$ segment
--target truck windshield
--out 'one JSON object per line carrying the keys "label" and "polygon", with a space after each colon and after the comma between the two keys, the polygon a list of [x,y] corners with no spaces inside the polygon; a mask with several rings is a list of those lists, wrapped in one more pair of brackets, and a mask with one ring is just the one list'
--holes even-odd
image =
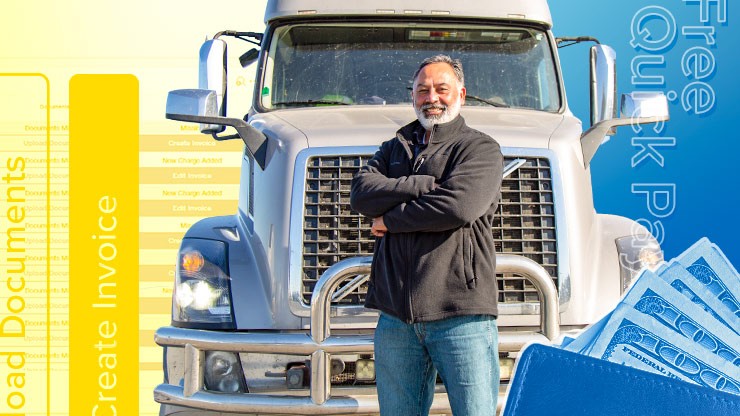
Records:
{"label": "truck windshield", "polygon": [[287,25],[276,28],[271,38],[259,99],[263,108],[270,109],[335,105],[388,105],[409,103],[413,74],[423,59],[441,53],[460,59],[463,63],[467,93],[466,105],[514,107],[546,111],[558,111],[561,105],[553,54],[545,32],[530,28],[504,26],[408,24],[381,24],[377,23],[329,24],[312,23]]}

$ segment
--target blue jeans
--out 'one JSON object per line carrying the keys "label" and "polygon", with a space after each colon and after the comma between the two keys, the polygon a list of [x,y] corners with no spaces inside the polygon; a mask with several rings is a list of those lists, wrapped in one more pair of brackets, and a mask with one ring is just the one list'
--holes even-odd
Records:
{"label": "blue jeans", "polygon": [[377,387],[381,416],[427,416],[432,403],[437,370],[445,385],[454,416],[476,416],[495,415],[499,386],[498,335],[495,317],[484,315],[460,316],[437,321],[409,324],[381,312],[375,333],[375,362]]}

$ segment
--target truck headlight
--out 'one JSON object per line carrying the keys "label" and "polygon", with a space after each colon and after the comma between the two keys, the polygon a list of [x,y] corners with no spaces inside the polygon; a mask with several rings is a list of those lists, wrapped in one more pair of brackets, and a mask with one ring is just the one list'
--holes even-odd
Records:
{"label": "truck headlight", "polygon": [[623,294],[631,285],[642,269],[655,269],[659,264],[663,262],[663,253],[658,243],[654,238],[641,235],[632,235],[615,239],[619,256],[620,276],[620,294]]}
{"label": "truck headlight", "polygon": [[185,238],[182,242],[178,257],[178,264],[176,272],[172,316],[173,326],[209,329],[234,329],[235,325],[231,305],[230,281],[227,258],[227,247],[224,242],[213,240],[190,238]]}

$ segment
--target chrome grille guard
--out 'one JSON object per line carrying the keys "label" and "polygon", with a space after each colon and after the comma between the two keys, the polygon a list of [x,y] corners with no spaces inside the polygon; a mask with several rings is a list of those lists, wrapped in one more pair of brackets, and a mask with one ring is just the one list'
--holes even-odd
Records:
{"label": "chrome grille guard", "polygon": [[[154,400],[159,403],[220,412],[272,414],[320,414],[324,415],[377,413],[379,409],[376,395],[352,395],[332,396],[330,378],[331,354],[373,353],[373,335],[350,335],[332,336],[330,331],[331,299],[336,287],[348,277],[369,273],[372,257],[355,257],[340,261],[329,268],[318,281],[311,299],[310,333],[237,333],[166,327],[160,328],[155,335],[155,341],[160,347],[185,347],[185,367],[183,385],[161,384],[154,389]],[[290,354],[310,356],[310,396],[298,396],[252,393],[215,393],[204,390],[204,378],[205,354],[207,350],[254,353]],[[525,343],[532,341],[554,341],[559,335],[559,305],[554,282],[542,266],[523,256],[502,254],[497,256],[497,271],[517,273],[526,277],[536,287],[541,303],[540,332],[499,333],[499,351],[519,351]],[[436,394],[431,414],[450,413],[446,394]]]}

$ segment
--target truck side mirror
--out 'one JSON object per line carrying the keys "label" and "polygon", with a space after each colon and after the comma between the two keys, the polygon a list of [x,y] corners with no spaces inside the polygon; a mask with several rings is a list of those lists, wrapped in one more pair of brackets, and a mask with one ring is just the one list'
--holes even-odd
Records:
{"label": "truck side mirror", "polygon": [[[267,140],[265,135],[242,119],[226,117],[227,69],[227,61],[226,44],[223,40],[215,38],[204,42],[199,51],[199,89],[185,89],[170,91],[167,98],[166,111],[166,118],[179,121],[200,123],[200,129],[202,133],[209,134],[216,140],[223,140],[241,138],[244,142],[249,152],[261,168],[265,169]],[[225,126],[230,126],[237,130],[237,135],[217,136],[225,130]]]}
{"label": "truck side mirror", "polygon": [[666,96],[661,92],[634,92],[627,94],[622,94],[621,107],[622,118],[627,118],[635,124],[643,124],[668,120],[669,116],[668,103]]}
{"label": "truck side mirror", "polygon": [[590,88],[591,98],[591,124],[592,126],[601,121],[613,119],[617,117],[616,64],[616,54],[613,48],[606,45],[598,44],[590,48],[590,78],[591,84]]}
{"label": "truck side mirror", "polygon": [[201,131],[206,132],[202,126],[215,125],[220,132],[228,125],[237,130],[237,135],[219,136],[214,132],[212,135],[215,140],[223,140],[241,138],[244,142],[247,149],[254,159],[263,170],[266,166],[267,140],[265,135],[242,119],[226,117],[219,115],[217,92],[212,90],[194,89],[182,89],[168,92],[165,117],[169,119],[187,122],[194,122],[201,123]]}
{"label": "truck side mirror", "polygon": [[599,121],[584,133],[581,138],[581,144],[584,161],[584,167],[588,167],[591,160],[606,136],[610,134],[618,126],[652,123],[665,121],[669,119],[668,101],[665,95],[661,92],[633,92],[631,93],[622,95],[621,104],[621,117]]}
{"label": "truck side mirror", "polygon": [[[204,42],[201,47],[199,53],[199,89],[214,91],[216,94],[215,100],[217,107],[217,113],[208,115],[217,116],[226,116],[227,69],[227,50],[226,42],[220,39],[212,39]],[[213,125],[201,124],[201,133],[218,133],[223,131],[225,127],[221,125]]]}
{"label": "truck side mirror", "polygon": [[239,59],[240,64],[243,68],[247,68],[250,64],[257,60],[259,56],[259,50],[255,48],[252,48],[240,56]]}
{"label": "truck side mirror", "polygon": [[200,89],[181,89],[168,92],[166,107],[166,118],[180,121],[193,122],[200,122],[201,132],[205,134],[217,133],[223,131],[226,127],[222,124],[206,124],[200,117],[214,118],[220,117],[218,105],[218,97],[216,91]]}
{"label": "truck side mirror", "polygon": [[616,52],[610,46],[599,44],[590,49],[591,111],[591,120],[592,126],[580,137],[584,163],[584,167],[588,167],[593,156],[606,137],[615,134],[617,126],[630,125],[658,122],[668,120],[669,116],[667,100],[663,93],[655,92],[634,92],[630,94],[623,94],[621,101],[621,117],[617,119],[616,66]]}
{"label": "truck side mirror", "polygon": [[197,118],[198,116],[211,117],[219,117],[218,102],[216,91],[200,89],[181,89],[168,92],[166,107],[166,114],[167,118],[182,121],[189,121],[193,122],[200,121],[200,119],[190,119],[189,117]]}

